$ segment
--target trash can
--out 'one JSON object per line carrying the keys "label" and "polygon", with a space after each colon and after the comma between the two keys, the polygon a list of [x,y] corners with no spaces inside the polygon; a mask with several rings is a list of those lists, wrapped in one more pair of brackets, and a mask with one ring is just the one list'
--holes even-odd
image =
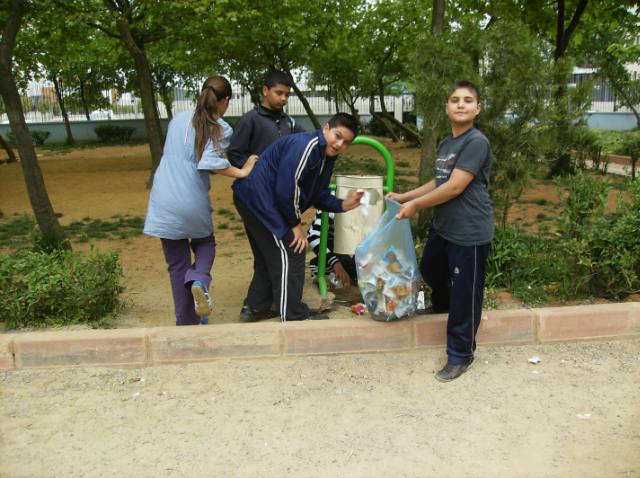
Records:
{"label": "trash can", "polygon": [[335,214],[334,225],[334,253],[353,255],[357,246],[371,230],[381,216],[384,209],[383,176],[345,175],[336,175],[336,198],[345,199],[357,189],[362,188],[370,193],[368,218],[364,218],[361,207],[345,213]]}

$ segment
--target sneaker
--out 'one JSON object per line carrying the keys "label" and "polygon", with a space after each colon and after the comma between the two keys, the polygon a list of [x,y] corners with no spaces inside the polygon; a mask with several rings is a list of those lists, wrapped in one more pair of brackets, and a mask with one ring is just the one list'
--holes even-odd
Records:
{"label": "sneaker", "polygon": [[248,322],[253,322],[259,320],[270,319],[278,316],[277,312],[272,310],[262,311],[257,310],[246,304],[242,308],[240,315],[241,320]]}
{"label": "sneaker", "polygon": [[195,306],[195,311],[198,316],[202,317],[206,317],[210,315],[212,311],[212,304],[206,286],[203,282],[199,281],[194,281],[191,287],[191,291],[194,298]]}
{"label": "sneaker", "polygon": [[329,318],[329,316],[324,314],[310,313],[308,317],[305,319],[303,320],[328,320]]}
{"label": "sneaker", "polygon": [[473,363],[468,364],[453,364],[447,363],[440,371],[435,374],[436,379],[441,382],[449,382],[455,380],[472,367]]}
{"label": "sneaker", "polygon": [[200,325],[208,325],[209,323],[209,318],[207,317],[201,317],[201,320]]}

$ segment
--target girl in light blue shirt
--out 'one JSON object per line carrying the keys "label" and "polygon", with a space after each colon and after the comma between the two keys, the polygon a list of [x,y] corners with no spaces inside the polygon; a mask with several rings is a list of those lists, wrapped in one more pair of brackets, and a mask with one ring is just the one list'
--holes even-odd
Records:
{"label": "girl in light blue shirt", "polygon": [[[160,238],[169,272],[174,302],[177,326],[209,323],[207,317],[211,314],[212,304],[208,293],[211,280],[210,272],[215,258],[216,245],[211,215],[213,211],[209,195],[211,172],[237,178],[248,177],[258,157],[253,155],[241,169],[232,166],[224,157],[233,130],[222,118],[232,97],[231,85],[224,77],[214,76],[206,79],[195,108],[178,114],[170,122],[164,147],[163,156],[154,177],[143,233]],[[194,261],[190,260],[192,250],[194,255]]]}

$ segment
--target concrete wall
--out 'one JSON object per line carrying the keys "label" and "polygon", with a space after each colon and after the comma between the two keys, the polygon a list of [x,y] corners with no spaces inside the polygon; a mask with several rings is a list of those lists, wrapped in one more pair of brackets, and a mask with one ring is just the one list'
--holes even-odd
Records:
{"label": "concrete wall", "polygon": [[[96,126],[107,124],[112,124],[122,126],[132,126],[136,128],[132,140],[141,140],[146,139],[147,135],[144,119],[140,119],[79,121],[71,122],[71,127],[73,136],[76,141],[96,141],[97,138],[93,130]],[[63,122],[55,123],[28,123],[29,130],[45,130],[51,132],[51,136],[46,141],[47,144],[58,143],[64,143],[66,140],[66,129]],[[292,115],[296,122],[302,126],[305,130],[310,131],[315,129],[309,117],[305,115]],[[0,124],[0,132],[5,138],[7,132],[11,131],[9,124]],[[322,125],[330,119],[332,115],[318,115],[318,119]],[[235,124],[239,118],[238,116],[225,116],[225,119]],[[163,128],[166,130],[169,120],[163,119]],[[366,121],[371,116],[367,115],[362,115],[362,119]]]}
{"label": "concrete wall", "polygon": [[630,130],[637,127],[636,119],[633,113],[625,112],[598,112],[596,113],[590,113],[588,119],[588,124],[591,129],[600,130]]}

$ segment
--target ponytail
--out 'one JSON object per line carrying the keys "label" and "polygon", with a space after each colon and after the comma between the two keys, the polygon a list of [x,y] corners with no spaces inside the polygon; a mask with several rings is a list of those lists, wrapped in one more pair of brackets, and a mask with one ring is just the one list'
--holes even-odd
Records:
{"label": "ponytail", "polygon": [[224,132],[222,126],[218,123],[220,102],[232,96],[231,84],[224,77],[216,76],[212,76],[206,80],[203,86],[202,91],[198,98],[197,103],[192,120],[192,124],[195,130],[195,144],[197,161],[199,162],[209,141],[212,141],[215,148],[220,150],[220,141]]}

